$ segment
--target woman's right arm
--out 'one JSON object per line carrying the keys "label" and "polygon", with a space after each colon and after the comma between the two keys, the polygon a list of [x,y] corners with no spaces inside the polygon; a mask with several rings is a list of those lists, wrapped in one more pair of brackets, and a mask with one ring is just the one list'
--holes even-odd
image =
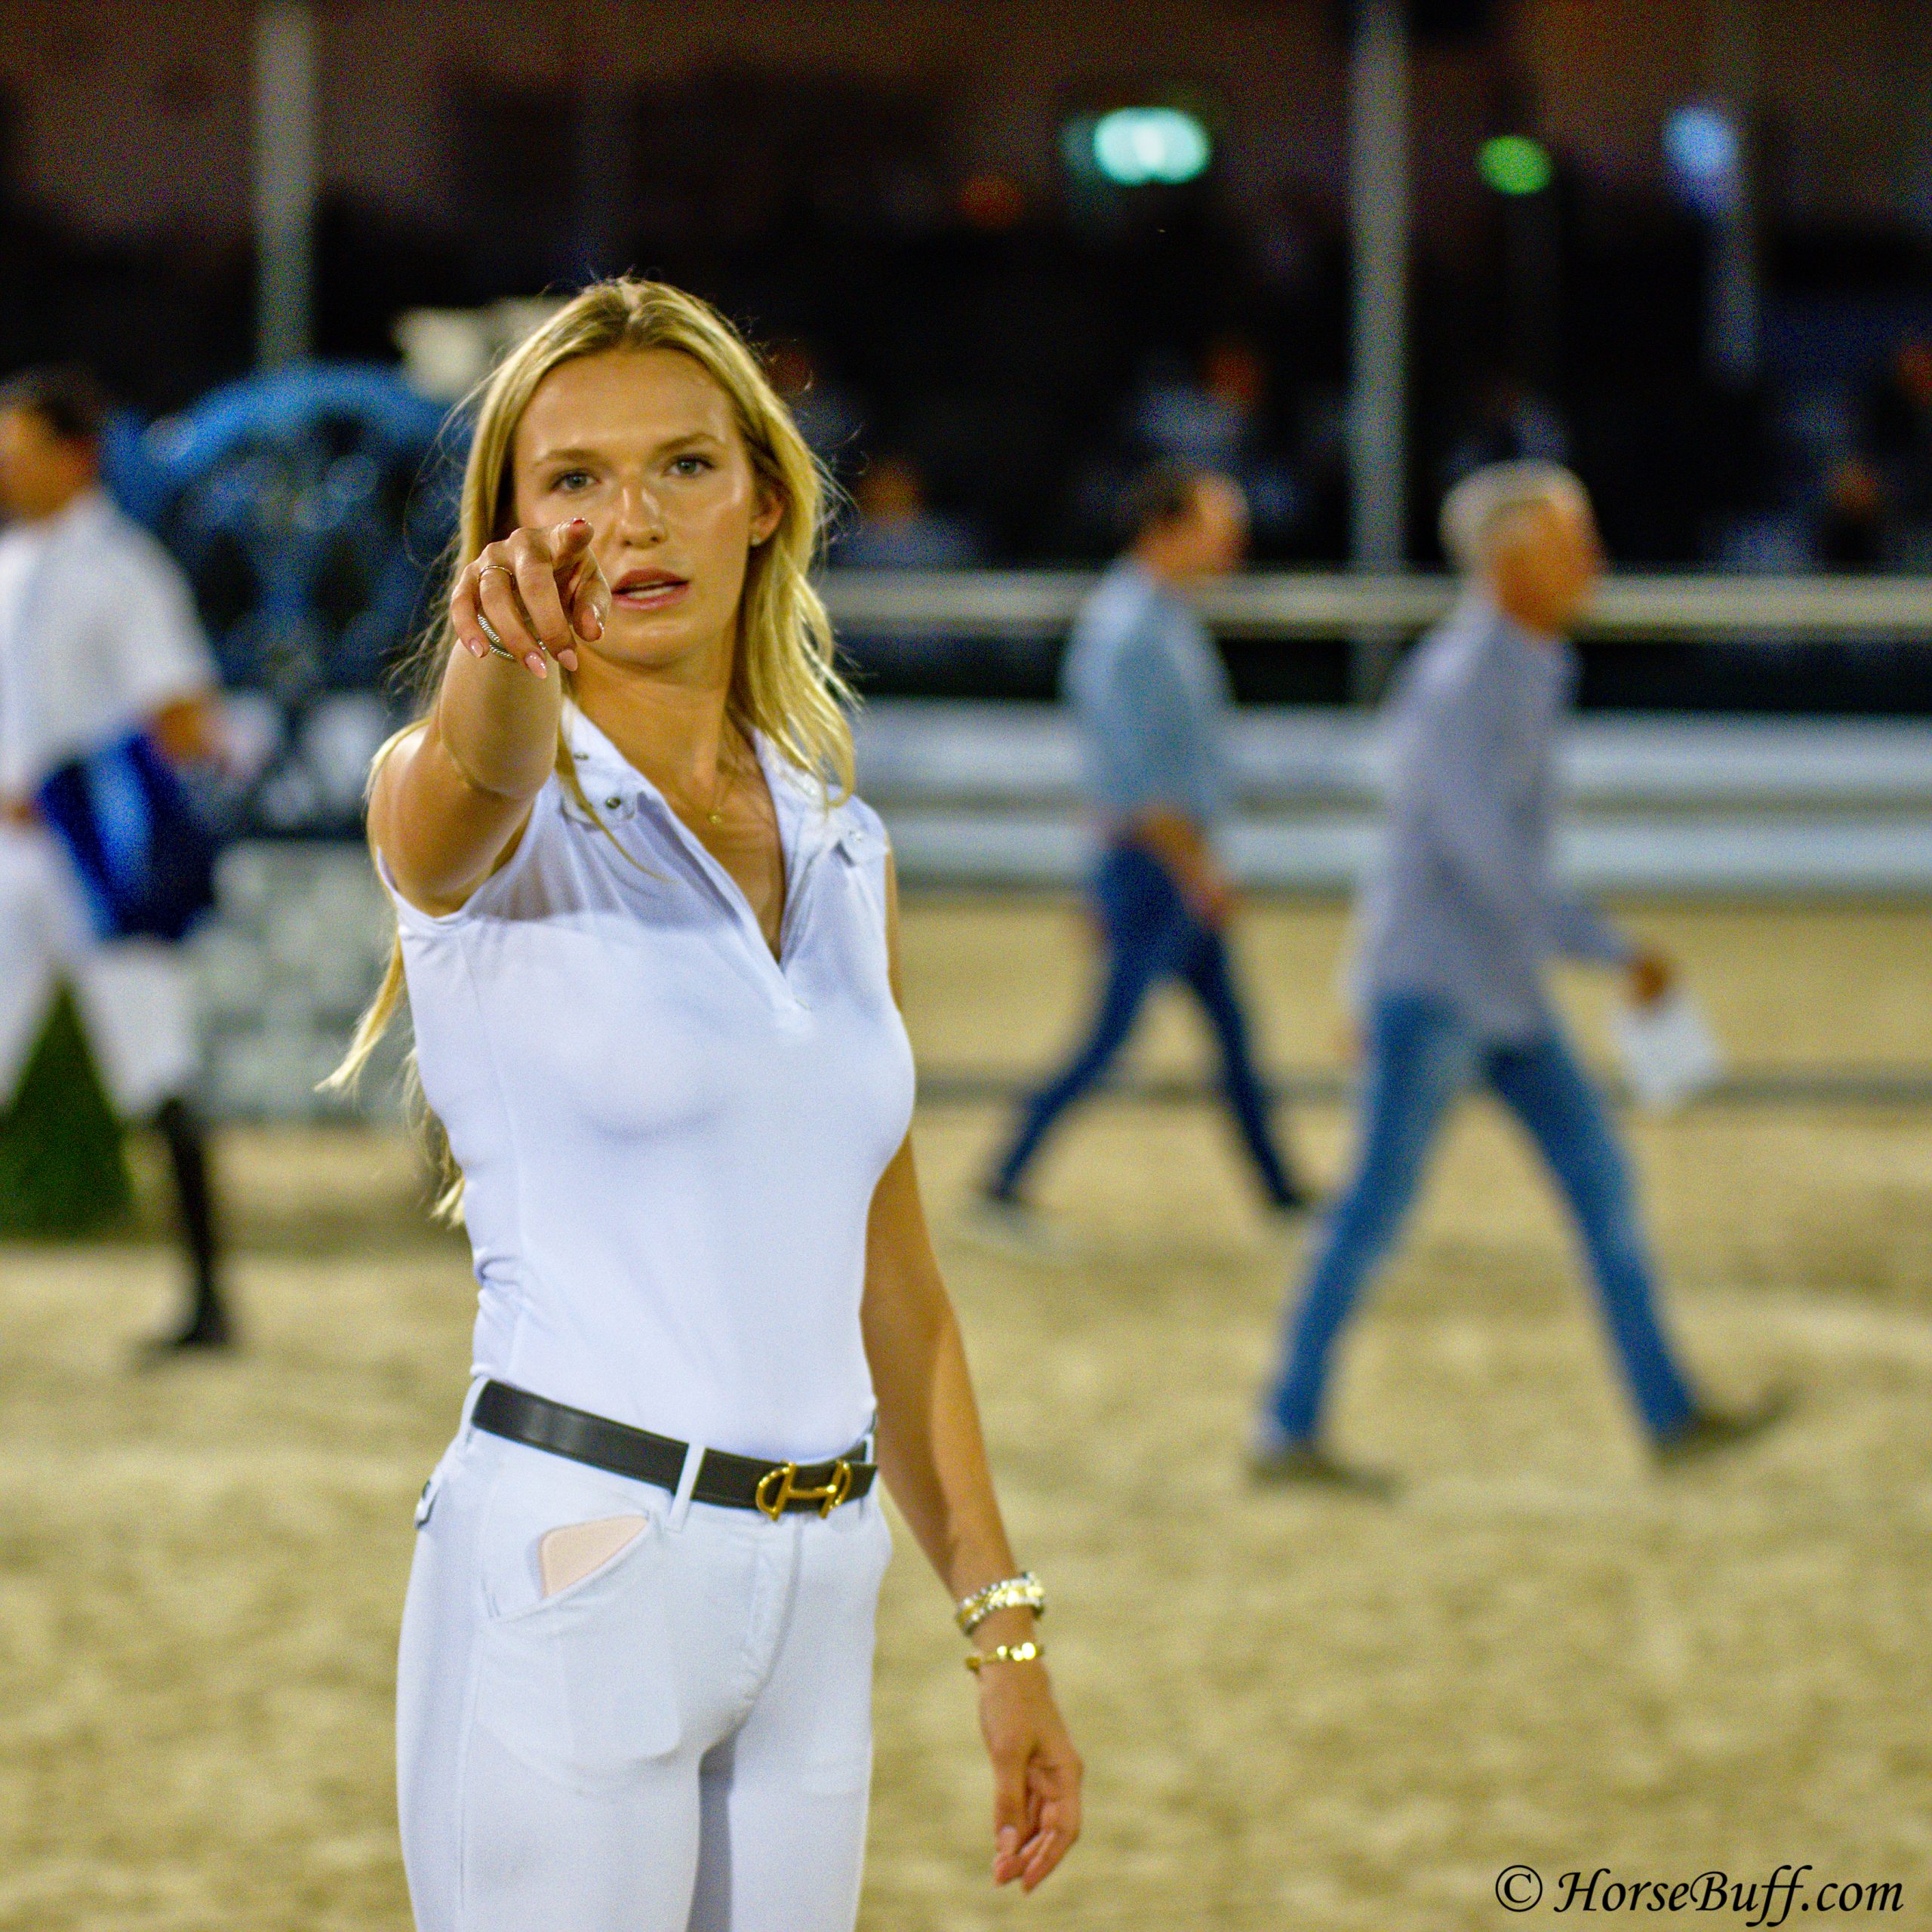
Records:
{"label": "woman's right arm", "polygon": [[[432,915],[456,911],[514,849],[535,798],[554,768],[562,681],[548,674],[546,656],[574,671],[576,642],[597,639],[608,609],[608,591],[590,550],[591,527],[580,518],[549,530],[522,529],[487,548],[460,576],[450,599],[451,624],[460,648],[451,650],[434,701],[422,725],[399,741],[377,772],[371,793],[370,835],[405,899]],[[486,621],[511,657],[497,655],[482,629]]]}

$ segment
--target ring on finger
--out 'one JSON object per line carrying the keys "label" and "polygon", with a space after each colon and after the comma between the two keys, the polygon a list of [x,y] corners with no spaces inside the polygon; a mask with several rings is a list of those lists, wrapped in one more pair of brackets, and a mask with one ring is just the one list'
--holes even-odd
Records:
{"label": "ring on finger", "polygon": [[[517,654],[506,648],[500,636],[478,607],[478,620],[494,654],[508,661],[521,662]],[[492,572],[502,574],[514,584],[515,574],[511,566],[492,560],[481,563],[478,568],[478,580]]]}
{"label": "ring on finger", "polygon": [[485,616],[479,611],[477,614],[478,625],[493,654],[509,661],[518,661],[515,654],[505,647],[502,639]]}

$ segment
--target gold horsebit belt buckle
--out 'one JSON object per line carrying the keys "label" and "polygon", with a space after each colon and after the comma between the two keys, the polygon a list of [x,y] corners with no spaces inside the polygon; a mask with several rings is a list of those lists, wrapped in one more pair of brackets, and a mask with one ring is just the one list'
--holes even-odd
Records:
{"label": "gold horsebit belt buckle", "polygon": [[814,1502],[819,1504],[819,1512],[823,1518],[849,1498],[854,1474],[849,1461],[841,1458],[834,1463],[830,1481],[817,1487],[801,1487],[797,1484],[798,1466],[789,1462],[772,1468],[761,1478],[753,1494],[755,1506],[771,1520],[777,1522],[792,1502]]}

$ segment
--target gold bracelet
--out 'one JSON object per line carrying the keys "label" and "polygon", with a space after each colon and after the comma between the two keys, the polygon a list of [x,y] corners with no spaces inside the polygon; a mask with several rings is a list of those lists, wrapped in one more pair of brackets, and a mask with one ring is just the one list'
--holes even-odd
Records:
{"label": "gold bracelet", "polygon": [[1014,1645],[1001,1644],[985,1653],[970,1652],[964,1660],[968,1670],[977,1675],[986,1664],[998,1663],[1028,1663],[1044,1660],[1044,1647],[1031,1640]]}
{"label": "gold bracelet", "polygon": [[981,1623],[996,1611],[1011,1607],[1027,1607],[1041,1617],[1046,1612],[1044,1587],[1030,1571],[1017,1577],[995,1582],[961,1601],[955,1607],[955,1618],[962,1633],[970,1637]]}

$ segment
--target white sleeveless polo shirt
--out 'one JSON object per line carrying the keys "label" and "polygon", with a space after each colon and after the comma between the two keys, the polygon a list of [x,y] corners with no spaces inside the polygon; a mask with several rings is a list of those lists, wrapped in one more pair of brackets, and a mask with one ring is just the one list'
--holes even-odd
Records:
{"label": "white sleeveless polo shirt", "polygon": [[423,1084],[466,1177],[465,1211],[479,1289],[474,1372],[660,1434],[744,1454],[805,1462],[838,1454],[866,1432],[874,1404],[859,1324],[869,1211],[876,1183],[909,1130],[915,1084],[911,1050],[888,981],[885,917],[886,840],[877,815],[855,798],[827,811],[816,785],[761,741],[757,748],[777,814],[786,880],[780,958],[775,959],[742,890],[601,732],[572,709],[565,729],[595,823],[554,776],[540,793],[514,856],[454,914],[435,918],[395,898]]}

